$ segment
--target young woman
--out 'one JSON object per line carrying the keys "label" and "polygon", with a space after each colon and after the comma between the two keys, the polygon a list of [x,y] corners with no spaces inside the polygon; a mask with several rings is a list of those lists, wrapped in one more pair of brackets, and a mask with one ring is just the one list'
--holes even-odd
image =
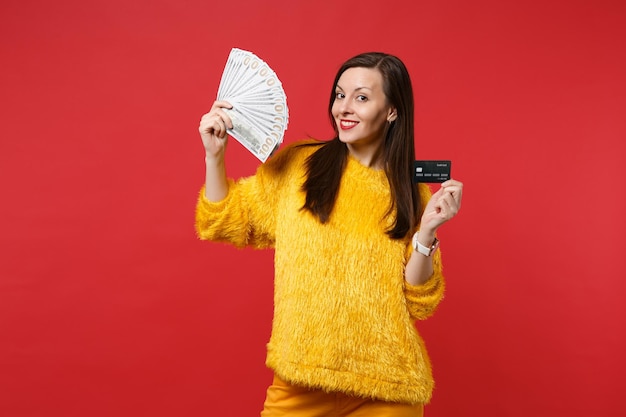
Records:
{"label": "young woman", "polygon": [[346,61],[338,71],[331,90],[329,116],[336,135],[331,141],[308,140],[285,147],[259,168],[254,176],[234,181],[226,176],[224,161],[228,129],[233,125],[224,110],[232,105],[218,100],[202,118],[199,129],[206,153],[206,183],[200,192],[196,212],[196,228],[199,238],[229,242],[237,246],[271,247],[275,249],[275,306],[271,337],[268,345],[267,364],[274,372],[274,383],[269,387],[262,416],[421,416],[434,388],[429,359],[413,321],[430,317],[443,295],[444,285],[436,230],[457,214],[461,204],[463,184],[454,180],[445,181],[432,196],[427,185],[412,183],[414,152],[413,94],[409,74],[400,59],[383,53],[365,53]]}

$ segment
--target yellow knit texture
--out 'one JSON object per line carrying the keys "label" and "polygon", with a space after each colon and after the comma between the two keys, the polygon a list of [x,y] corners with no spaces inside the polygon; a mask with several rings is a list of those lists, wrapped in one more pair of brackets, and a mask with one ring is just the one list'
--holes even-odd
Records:
{"label": "yellow knit texture", "polygon": [[[444,287],[440,251],[434,254],[434,274],[424,285],[410,286],[404,279],[404,267],[412,251],[409,238],[392,241],[385,232],[394,219],[385,216],[390,202],[389,184],[383,171],[366,167],[350,157],[341,182],[339,195],[329,221],[323,225],[307,211],[301,210],[305,197],[301,189],[304,178],[303,160],[317,147],[296,147],[292,145],[284,149],[259,168],[255,175],[235,181],[229,179],[229,193],[225,199],[216,203],[207,201],[201,189],[196,211],[196,230],[201,239],[229,242],[239,247],[250,246],[258,248],[273,247],[275,251],[275,310],[266,363],[281,378],[293,384],[390,401],[410,403],[427,403],[431,397],[433,386],[430,362],[423,342],[413,323],[429,317],[443,297]],[[423,205],[429,200],[430,191],[426,185],[420,184]]]}

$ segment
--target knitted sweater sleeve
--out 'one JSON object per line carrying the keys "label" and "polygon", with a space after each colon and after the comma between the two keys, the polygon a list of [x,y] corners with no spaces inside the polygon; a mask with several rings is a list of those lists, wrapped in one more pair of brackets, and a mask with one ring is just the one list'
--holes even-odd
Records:
{"label": "knitted sweater sleeve", "polygon": [[209,240],[229,243],[241,248],[247,246],[258,248],[272,247],[274,242],[274,230],[275,220],[273,210],[275,197],[273,187],[268,187],[263,173],[260,169],[254,176],[243,178],[238,180],[228,179],[228,194],[224,199],[218,202],[212,202],[205,198],[205,187],[201,188],[196,206],[195,221],[196,233],[201,240]]}
{"label": "knitted sweater sleeve", "polygon": [[432,276],[425,282],[419,285],[411,285],[405,281],[405,295],[410,316],[414,320],[423,320],[431,316],[442,299],[444,294],[445,282],[442,272],[441,255],[439,248],[433,255],[433,265],[434,271]]}
{"label": "knitted sweater sleeve", "polygon": [[282,187],[289,179],[292,158],[294,154],[294,146],[289,146],[271,158],[256,171],[255,175],[235,180],[228,178],[228,194],[224,199],[218,202],[212,202],[206,199],[203,186],[200,191],[196,207],[195,222],[196,233],[201,240],[209,240],[229,243],[239,247],[251,246],[257,248],[274,247],[276,222],[276,207],[281,198]]}

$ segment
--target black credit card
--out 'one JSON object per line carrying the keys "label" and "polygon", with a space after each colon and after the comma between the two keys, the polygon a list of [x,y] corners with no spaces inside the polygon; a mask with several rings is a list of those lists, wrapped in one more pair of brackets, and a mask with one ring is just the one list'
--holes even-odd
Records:
{"label": "black credit card", "polygon": [[419,182],[428,183],[438,183],[446,181],[451,178],[451,160],[418,160],[414,162],[414,182],[419,183]]}

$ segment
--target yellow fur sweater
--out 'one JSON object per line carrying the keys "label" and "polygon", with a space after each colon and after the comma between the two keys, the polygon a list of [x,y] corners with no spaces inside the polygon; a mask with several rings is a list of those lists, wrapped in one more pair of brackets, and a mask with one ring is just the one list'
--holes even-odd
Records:
{"label": "yellow fur sweater", "polygon": [[[350,156],[343,176],[337,201],[328,222],[323,225],[306,210],[301,210],[305,197],[301,189],[304,178],[304,159],[318,147],[296,147],[292,145],[284,149],[259,168],[256,175],[236,181],[229,180],[229,194],[220,202],[209,202],[201,189],[196,211],[196,230],[201,239],[229,242],[237,246],[271,247],[275,249],[275,284],[274,316],[266,363],[279,377],[293,384],[396,402],[428,403],[433,387],[430,363],[422,340],[415,329],[414,320],[429,317],[443,296],[444,285],[439,252],[434,255],[434,274],[425,284],[411,287],[404,279],[404,267],[412,251],[409,238],[392,241],[385,232],[393,219],[384,218],[390,202],[389,185],[384,171],[367,168]],[[419,185],[424,205],[431,193],[426,185]]]}

